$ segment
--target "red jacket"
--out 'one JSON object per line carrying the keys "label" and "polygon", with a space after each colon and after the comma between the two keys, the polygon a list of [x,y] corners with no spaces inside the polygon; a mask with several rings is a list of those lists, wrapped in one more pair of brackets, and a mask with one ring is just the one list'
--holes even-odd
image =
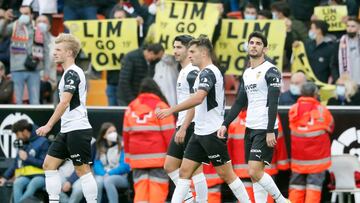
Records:
{"label": "red jacket", "polygon": [[289,122],[291,133],[291,170],[298,173],[316,173],[321,172],[329,168],[331,164],[331,156],[330,152],[331,148],[331,143],[329,134],[334,130],[334,120],[329,110],[315,99],[310,97],[300,97],[297,102],[297,103],[292,106],[289,111]]}
{"label": "red jacket", "polygon": [[174,116],[170,116],[162,120],[157,119],[155,112],[156,108],[169,108],[167,104],[162,101],[158,96],[150,93],[143,93],[130,103],[125,113],[123,127],[124,149],[126,156],[125,161],[130,164],[131,168],[156,168],[163,167],[169,143],[175,130],[175,120]]}

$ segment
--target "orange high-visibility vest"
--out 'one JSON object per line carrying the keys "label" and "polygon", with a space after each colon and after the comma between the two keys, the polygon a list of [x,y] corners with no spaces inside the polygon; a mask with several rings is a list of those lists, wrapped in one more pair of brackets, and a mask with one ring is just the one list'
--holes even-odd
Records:
{"label": "orange high-visibility vest", "polygon": [[[250,178],[248,171],[248,167],[245,160],[245,151],[244,143],[245,129],[246,129],[245,125],[246,111],[241,111],[237,118],[229,125],[228,132],[228,143],[227,141],[228,150],[232,163],[234,170],[238,177],[243,178]],[[278,173],[278,170],[285,170],[289,169],[289,161],[285,141],[283,134],[283,130],[280,122],[279,121],[278,135],[276,147],[275,147],[272,161],[270,166],[265,166],[265,172],[270,175],[274,175]],[[223,182],[217,174],[215,170],[212,165],[204,165],[204,173],[206,176],[207,182],[209,187]]]}
{"label": "orange high-visibility vest", "polygon": [[297,103],[292,106],[289,111],[289,124],[291,132],[291,170],[300,173],[317,173],[325,170],[329,168],[331,164],[330,154],[331,144],[329,133],[332,133],[334,126],[334,120],[329,110],[315,99],[310,97],[300,97],[297,102]]}
{"label": "orange high-visibility vest", "polygon": [[155,112],[156,109],[168,108],[170,107],[156,95],[149,93],[143,93],[130,103],[124,115],[123,133],[125,157],[125,161],[130,164],[131,168],[162,168],[164,164],[165,158],[170,141],[175,129],[175,119],[172,115],[162,120],[157,119]]}

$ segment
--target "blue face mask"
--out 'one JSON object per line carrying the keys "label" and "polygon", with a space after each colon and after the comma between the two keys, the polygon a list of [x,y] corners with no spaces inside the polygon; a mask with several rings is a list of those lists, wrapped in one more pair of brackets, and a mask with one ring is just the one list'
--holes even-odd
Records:
{"label": "blue face mask", "polygon": [[245,20],[255,20],[256,19],[256,15],[251,15],[245,14],[244,16]]}
{"label": "blue face mask", "polygon": [[314,31],[309,30],[308,35],[311,40],[314,40],[316,37],[316,33],[312,32]]}
{"label": "blue face mask", "polygon": [[346,92],[346,90],[345,86],[341,85],[337,85],[336,88],[336,94],[341,97],[344,97]]}
{"label": "blue face mask", "polygon": [[301,91],[299,86],[297,85],[291,84],[289,90],[292,95],[296,95],[296,96],[300,95]]}
{"label": "blue face mask", "polygon": [[45,32],[48,31],[48,25],[46,23],[40,22],[40,24],[39,22],[37,26],[41,32]]}

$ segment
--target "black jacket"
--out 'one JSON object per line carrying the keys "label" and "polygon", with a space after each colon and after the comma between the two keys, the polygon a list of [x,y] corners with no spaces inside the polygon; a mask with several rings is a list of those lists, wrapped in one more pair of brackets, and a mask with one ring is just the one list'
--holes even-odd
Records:
{"label": "black jacket", "polygon": [[317,45],[316,44],[315,40],[310,40],[305,43],[305,47],[307,56],[309,60],[310,65],[316,77],[321,81],[327,84],[329,76],[332,76],[334,82],[335,81],[336,81],[339,76],[338,65],[336,64],[337,58],[336,52],[338,51],[337,46],[337,44],[333,42],[327,42],[323,41],[321,44]]}
{"label": "black jacket", "polygon": [[13,81],[9,80],[5,78],[1,78],[0,85],[0,104],[10,104],[12,100],[13,92]]}
{"label": "black jacket", "polygon": [[119,105],[127,105],[134,99],[135,99],[138,94],[141,81],[146,77],[153,77],[154,73],[154,66],[147,63],[144,57],[143,51],[142,47],[126,54],[122,62],[122,64],[119,76],[118,92],[117,97],[118,95],[118,101]]}

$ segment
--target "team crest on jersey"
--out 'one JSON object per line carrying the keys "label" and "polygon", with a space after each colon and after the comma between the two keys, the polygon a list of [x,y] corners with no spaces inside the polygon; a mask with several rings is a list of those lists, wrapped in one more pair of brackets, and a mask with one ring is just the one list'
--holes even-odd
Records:
{"label": "team crest on jersey", "polygon": [[256,79],[260,79],[259,78],[261,75],[261,71],[259,71],[258,73],[257,71],[256,78]]}

